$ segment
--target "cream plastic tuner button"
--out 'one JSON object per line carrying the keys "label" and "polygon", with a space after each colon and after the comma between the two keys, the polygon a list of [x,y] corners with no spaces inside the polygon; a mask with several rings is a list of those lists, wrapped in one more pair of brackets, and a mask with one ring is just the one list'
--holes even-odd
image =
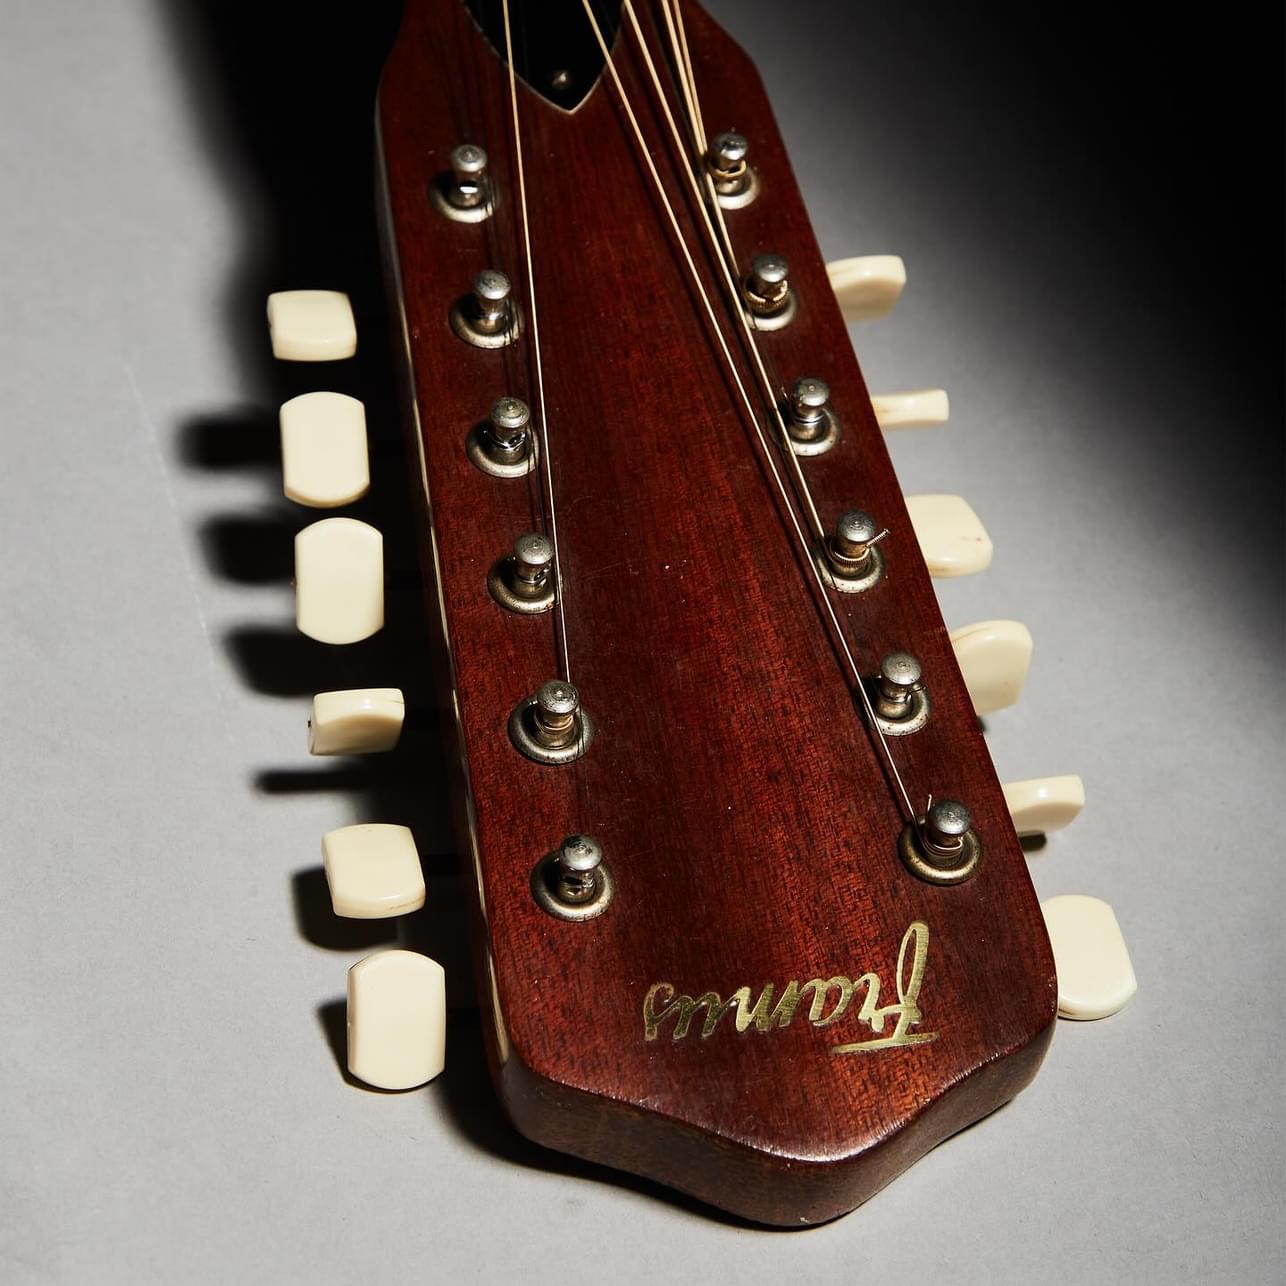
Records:
{"label": "cream plastic tuner button", "polygon": [[1059,830],[1073,822],[1084,806],[1085,794],[1082,779],[1074,774],[1006,783],[1002,787],[1009,812],[1019,837],[1046,834]]}
{"label": "cream plastic tuner button", "polygon": [[349,504],[367,493],[370,482],[364,405],[360,400],[335,392],[309,392],[288,400],[280,407],[280,424],[284,491],[287,498],[309,507],[332,508]]}
{"label": "cream plastic tuner button", "polygon": [[425,886],[418,853],[411,831],[405,826],[390,824],[357,824],[330,831],[322,839],[322,851],[324,868],[335,914],[346,918],[377,919],[402,915],[423,907],[425,900]]}
{"label": "cream plastic tuner button", "polygon": [[346,755],[390,751],[398,744],[405,716],[405,704],[402,691],[396,688],[347,690],[319,693],[314,697],[309,729],[309,753],[318,756]]}
{"label": "cream plastic tuner button", "polygon": [[338,517],[318,521],[298,532],[295,541],[296,621],[301,632],[321,642],[337,644],[358,642],[377,632],[384,623],[383,582],[383,543],[380,531],[356,519]]}
{"label": "cream plastic tuner button", "polygon": [[297,290],[271,293],[267,301],[267,314],[273,353],[277,359],[292,361],[325,361],[349,358],[356,352],[357,340],[354,317],[348,296],[342,292],[319,290]]}
{"label": "cream plastic tuner button", "polygon": [[1114,912],[1107,902],[1085,895],[1062,895],[1045,900],[1041,905],[1054,954],[1058,985],[1058,1013],[1063,1018],[1089,1020],[1110,1016],[1125,1006],[1138,990],[1130,957]]}
{"label": "cream plastic tuner button", "polygon": [[418,953],[399,948],[375,952],[350,968],[347,981],[347,1063],[351,1075],[374,1087],[392,1091],[416,1088],[440,1074],[444,1066],[446,1013],[444,971],[436,961]]}
{"label": "cream plastic tuner button", "polygon": [[905,264],[897,255],[876,255],[850,258],[830,262],[826,266],[829,279],[846,321],[870,320],[885,316],[892,311],[906,283]]}
{"label": "cream plastic tuner button", "polygon": [[976,714],[982,716],[1015,705],[1027,678],[1033,647],[1032,637],[1025,624],[1010,620],[995,620],[976,623],[950,632],[949,636]]}
{"label": "cream plastic tuner button", "polygon": [[947,423],[949,416],[949,401],[946,391],[942,389],[926,389],[904,392],[872,395],[872,403],[880,428],[884,430],[935,427]]}
{"label": "cream plastic tuner button", "polygon": [[931,575],[942,578],[960,576],[982,571],[990,565],[993,553],[992,542],[976,513],[963,498],[957,495],[914,495],[906,497],[906,506],[923,556]]}

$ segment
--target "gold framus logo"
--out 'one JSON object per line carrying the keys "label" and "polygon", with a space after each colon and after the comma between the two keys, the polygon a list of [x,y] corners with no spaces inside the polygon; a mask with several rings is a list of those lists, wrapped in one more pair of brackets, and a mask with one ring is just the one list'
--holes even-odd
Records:
{"label": "gold framus logo", "polygon": [[[860,991],[862,998],[855,1017],[877,1035],[869,1039],[833,1045],[831,1053],[844,1054],[932,1042],[939,1033],[910,1030],[922,1019],[918,1002],[927,956],[929,930],[926,924],[917,920],[909,925],[901,941],[896,968],[897,1002],[880,1006],[881,982],[878,975],[869,971],[854,979],[842,975],[788,983],[774,1004],[775,984],[764,984],[752,1006],[750,986],[741,987],[724,1000],[712,990],[695,997],[676,993],[673,984],[658,981],[649,988],[642,1002],[646,1041],[658,1040],[663,1024],[673,1017],[672,1042],[687,1037],[698,1010],[702,1010],[700,1039],[708,1039],[729,1010],[734,1010],[733,1022],[739,1034],[753,1027],[759,1034],[789,1026],[809,993],[807,1021],[817,1028],[831,1027],[847,1015]],[[892,1031],[884,1035],[887,1020],[893,1019]]]}

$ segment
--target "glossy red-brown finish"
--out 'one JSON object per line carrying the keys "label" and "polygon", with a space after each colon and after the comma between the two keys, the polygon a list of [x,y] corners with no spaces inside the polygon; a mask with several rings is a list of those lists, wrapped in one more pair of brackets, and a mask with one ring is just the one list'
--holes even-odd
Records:
{"label": "glossy red-brown finish", "polygon": [[[707,128],[738,128],[750,138],[763,190],[753,206],[727,215],[739,262],[770,249],[788,256],[800,308],[793,324],[758,341],[776,384],[811,373],[828,380],[845,435],[834,452],[804,464],[825,521],[858,503],[888,527],[888,576],[871,593],[834,599],[868,672],[886,652],[904,647],[922,658],[934,706],[927,729],[891,743],[913,797],[957,797],[970,804],[986,853],[979,875],[959,887],[935,888],[909,875],[895,853],[904,815],[854,701],[763,464],[607,78],[572,115],[518,86],[571,674],[599,729],[588,755],[573,767],[543,767],[520,757],[505,735],[509,710],[557,670],[553,616],[522,618],[502,611],[486,593],[487,569],[521,531],[543,528],[538,479],[499,481],[472,468],[463,449],[467,431],[504,392],[537,403],[529,340],[497,352],[468,347],[449,331],[448,310],[483,266],[508,270],[529,313],[518,223],[506,72],[455,0],[408,0],[403,30],[384,74],[379,113],[395,268],[394,299],[403,309],[427,485],[424,562],[432,611],[446,622],[461,755],[461,843],[478,874],[480,997],[494,1017],[491,1054],[498,1093],[521,1131],[554,1148],[650,1176],[754,1221],[785,1225],[819,1222],[851,1209],[939,1141],[1002,1104],[1033,1076],[1053,1031],[1054,969],[1038,906],[795,181],[756,71],[696,4],[684,6]],[[737,1033],[729,1016],[709,1038],[644,1040],[643,997],[656,981],[692,995],[877,971],[890,1001],[901,935],[917,919],[931,930],[920,1007],[933,1043],[835,1056],[830,1047],[872,1035],[852,1016],[827,1029],[797,1017],[787,1028]],[[601,840],[618,889],[609,912],[587,923],[562,923],[539,910],[528,889],[531,867],[565,835],[580,830]],[[485,225],[452,223],[431,209],[426,190],[458,141],[487,147],[502,203]],[[709,283],[716,282],[631,36],[623,35],[614,55]]]}

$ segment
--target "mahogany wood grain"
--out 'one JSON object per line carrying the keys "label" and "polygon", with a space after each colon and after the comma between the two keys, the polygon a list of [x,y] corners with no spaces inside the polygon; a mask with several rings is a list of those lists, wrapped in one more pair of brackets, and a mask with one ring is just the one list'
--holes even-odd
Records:
{"label": "mahogany wood grain", "polygon": [[[430,612],[444,627],[443,705],[454,712],[461,848],[476,872],[479,983],[497,1092],[520,1131],[554,1148],[649,1176],[751,1220],[787,1226],[819,1222],[850,1210],[938,1142],[1004,1103],[1034,1075],[1051,1035],[1056,1001],[1053,964],[1040,912],[781,139],[753,65],[695,3],[684,7],[706,125],[746,133],[763,188],[757,201],[727,218],[740,263],[767,249],[787,255],[800,306],[794,323],[759,340],[775,382],[813,373],[828,380],[845,435],[832,453],[804,463],[825,522],[858,504],[887,526],[888,576],[871,593],[835,597],[867,670],[900,647],[921,657],[934,706],[928,727],[892,744],[914,798],[953,796],[969,803],[986,855],[977,877],[957,887],[931,887],[905,871],[895,851],[904,816],[851,694],[763,465],[607,78],[571,115],[519,87],[571,675],[599,729],[588,755],[573,767],[543,767],[519,756],[505,734],[510,709],[557,671],[554,618],[512,616],[487,596],[486,571],[521,531],[543,529],[538,480],[497,481],[469,464],[463,442],[496,397],[509,392],[537,405],[529,340],[495,352],[469,347],[450,332],[447,311],[484,266],[508,271],[526,307],[505,69],[456,0],[408,0],[402,32],[384,73],[378,116],[386,178],[393,301],[406,318],[412,473],[425,466],[423,561]],[[711,1034],[644,1039],[643,996],[658,981],[692,995],[876,971],[890,1001],[901,935],[917,919],[931,930],[919,1008],[934,1042],[834,1056],[831,1045],[871,1035],[852,1018],[822,1029],[798,1017],[784,1029],[736,1031],[730,1016]],[[528,890],[532,865],[577,830],[601,840],[618,889],[610,910],[588,923],[561,923],[539,909]],[[426,190],[459,141],[485,145],[501,195],[496,215],[482,224],[451,223],[431,207]],[[716,281],[632,38],[622,34],[614,57],[710,283]]]}

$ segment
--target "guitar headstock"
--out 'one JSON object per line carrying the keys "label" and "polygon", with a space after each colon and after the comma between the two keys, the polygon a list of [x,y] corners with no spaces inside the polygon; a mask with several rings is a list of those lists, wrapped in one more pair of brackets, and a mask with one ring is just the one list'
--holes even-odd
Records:
{"label": "guitar headstock", "polygon": [[[1032,641],[1016,621],[946,629],[929,578],[979,571],[991,560],[986,530],[959,496],[902,496],[882,435],[947,417],[941,390],[871,396],[851,348],[845,321],[887,313],[905,280],[901,261],[886,254],[825,266],[757,73],[739,48],[693,3],[486,0],[411,0],[381,87],[378,117],[391,298],[407,382],[408,434],[429,617],[440,624],[439,671],[462,850],[476,893],[476,953],[495,1086],[519,1130],[546,1145],[655,1178],[750,1219],[788,1225],[823,1221],[854,1207],[936,1143],[1007,1101],[1036,1073],[1058,1004],[1053,957],[1017,833],[1063,824],[1078,808],[1077,779],[999,786],[976,719],[1017,699]],[[402,1041],[406,1018],[441,1023],[441,974],[389,952],[351,981],[354,1072],[378,1084],[418,1083],[441,1067],[441,1041]],[[341,516],[301,532],[297,569],[302,629],[330,643],[365,637],[382,622],[371,592],[383,573],[378,532]],[[424,901],[409,833],[384,825],[333,840],[326,863],[341,914],[388,914]],[[318,754],[387,748],[403,716],[396,689],[319,696],[312,731]],[[288,485],[304,503],[340,506],[359,489],[353,407],[330,400],[291,413],[321,415],[329,472],[287,452]],[[281,356],[325,359],[350,351],[351,316],[325,291],[274,297],[273,338]],[[411,1015],[365,998],[413,996]]]}

